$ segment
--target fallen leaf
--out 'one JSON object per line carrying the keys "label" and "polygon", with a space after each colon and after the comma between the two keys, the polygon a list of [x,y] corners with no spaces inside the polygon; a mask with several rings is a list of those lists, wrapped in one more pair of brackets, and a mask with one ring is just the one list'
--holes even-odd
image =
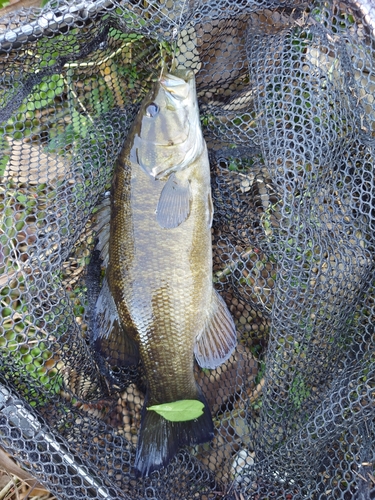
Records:
{"label": "fallen leaf", "polygon": [[189,421],[197,418],[203,414],[204,405],[201,401],[195,400],[179,400],[179,401],[157,405],[152,406],[147,408],[148,410],[152,410],[164,417],[167,420],[174,422]]}

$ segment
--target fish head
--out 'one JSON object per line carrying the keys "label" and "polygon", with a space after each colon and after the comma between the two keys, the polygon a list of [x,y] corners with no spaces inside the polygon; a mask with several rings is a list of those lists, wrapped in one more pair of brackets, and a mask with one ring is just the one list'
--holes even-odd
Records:
{"label": "fish head", "polygon": [[194,73],[190,70],[175,70],[173,74],[163,74],[155,84],[152,90],[144,100],[134,126],[134,135],[130,153],[130,159],[139,165],[147,174],[156,179],[163,179],[173,172],[181,170],[189,166],[202,152],[204,148],[204,141],[200,125],[198,104],[196,94]]}

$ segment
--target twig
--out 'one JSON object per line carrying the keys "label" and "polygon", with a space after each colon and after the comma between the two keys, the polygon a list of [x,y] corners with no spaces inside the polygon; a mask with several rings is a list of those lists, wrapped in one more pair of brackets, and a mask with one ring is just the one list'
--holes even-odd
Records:
{"label": "twig", "polygon": [[78,96],[73,89],[71,84],[70,81],[70,75],[68,71],[67,76],[69,75],[69,81],[64,77],[63,76],[63,80],[69,90],[69,91],[72,95],[77,101],[79,105],[82,109],[92,124],[94,124],[94,121],[88,110],[86,108]]}
{"label": "twig", "polygon": [[249,400],[250,404],[254,402],[261,396],[265,382],[265,378],[264,376],[254,389],[250,392],[249,396]]}
{"label": "twig", "polygon": [[89,67],[100,66],[104,64],[115,57],[115,56],[120,54],[124,48],[133,44],[134,42],[139,40],[143,38],[144,37],[140,35],[137,39],[123,44],[115,51],[101,60],[100,61],[78,62],[71,63],[67,63],[63,66],[64,70],[66,68],[70,69],[71,68],[80,68]]}
{"label": "twig", "polygon": [[353,470],[354,473],[364,481],[367,483],[368,481],[364,476],[357,472],[358,471]]}
{"label": "twig", "polygon": [[[0,500],[3,500],[10,489],[15,485],[13,480],[11,477],[11,479],[4,487],[0,492]],[[5,470],[4,472],[6,472]]]}
{"label": "twig", "polygon": [[221,278],[231,273],[237,266],[241,261],[246,260],[250,257],[256,256],[258,255],[256,251],[252,248],[250,248],[245,251],[238,259],[234,260],[229,264],[222,270],[215,273],[213,278],[213,282],[215,283],[219,282]]}

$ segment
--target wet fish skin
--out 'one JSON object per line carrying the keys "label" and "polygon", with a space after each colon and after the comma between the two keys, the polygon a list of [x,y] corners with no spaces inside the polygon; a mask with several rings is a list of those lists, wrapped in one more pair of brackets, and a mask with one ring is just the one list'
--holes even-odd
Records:
{"label": "wet fish skin", "polygon": [[[147,389],[135,462],[135,472],[145,476],[168,463],[180,446],[201,443],[213,438],[213,426],[210,411],[194,376],[194,353],[201,366],[214,368],[229,358],[236,345],[236,334],[234,324],[224,302],[213,289],[212,276],[211,226],[213,213],[208,155],[200,126],[193,72],[181,71],[173,75],[163,75],[143,102],[117,162],[112,185],[109,249],[109,261],[105,283],[96,306],[96,312],[102,325],[127,339],[133,362],[136,345],[146,374]],[[203,414],[197,419],[183,422],[169,422],[148,407],[153,405],[173,402],[184,399],[201,400],[205,405]]]}

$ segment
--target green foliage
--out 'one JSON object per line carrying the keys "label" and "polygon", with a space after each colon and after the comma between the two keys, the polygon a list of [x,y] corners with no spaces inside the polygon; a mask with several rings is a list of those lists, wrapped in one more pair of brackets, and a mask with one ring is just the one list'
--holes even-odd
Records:
{"label": "green foliage", "polygon": [[297,27],[292,29],[291,34],[291,45],[294,51],[302,53],[306,53],[305,52],[310,43],[313,39],[312,33],[306,30]]}
{"label": "green foliage", "polygon": [[42,184],[35,186],[31,191],[26,188],[17,187],[12,181],[6,184],[4,194],[0,192],[0,251],[2,258],[0,264],[0,284],[4,284],[21,269],[22,258],[19,258],[21,254],[27,251],[27,247],[35,241],[35,234],[38,227],[45,225],[46,208],[55,196],[55,191],[46,189],[46,185]]}
{"label": "green foliage", "polygon": [[318,6],[313,9],[311,13],[312,17],[318,22],[322,24],[327,28],[331,29],[335,34],[341,30],[347,30],[355,24],[355,19],[353,15],[348,13],[345,11],[339,11],[335,16],[331,16],[329,10],[325,10]]}
{"label": "green foliage", "polygon": [[[47,107],[53,104],[56,97],[61,95],[63,93],[65,85],[63,78],[59,74],[54,74],[49,77],[44,81],[34,87],[34,92],[28,97],[27,101],[19,110],[19,112],[28,111],[32,112],[33,111]],[[49,63],[56,62],[49,60]]]}
{"label": "green foliage", "polygon": [[255,385],[259,384],[265,375],[266,373],[266,364],[264,360],[259,360],[259,366],[257,374],[254,381],[255,383]]}
{"label": "green foliage", "polygon": [[311,393],[309,386],[307,386],[302,375],[300,374],[296,374],[289,391],[290,397],[296,409],[296,410],[300,410],[301,407],[305,400],[309,398]]}
{"label": "green foliage", "polygon": [[[11,367],[12,377],[17,379],[26,398],[30,404],[42,406],[47,403],[50,397],[60,392],[63,384],[62,378],[56,366],[53,354],[48,343],[41,339],[41,331],[37,326],[32,324],[32,318],[27,313],[27,307],[20,290],[5,287],[0,292],[2,322],[0,338],[0,369],[2,373],[6,373],[7,367]],[[31,379],[35,382],[25,385],[22,381]],[[42,389],[43,397],[38,393],[38,387]],[[22,288],[22,283],[18,286]]]}
{"label": "green foliage", "polygon": [[228,168],[231,171],[243,173],[249,172],[256,162],[253,158],[247,158],[249,159],[234,157],[228,157],[229,161]]}
{"label": "green foliage", "polygon": [[152,406],[147,408],[147,410],[152,410],[156,412],[162,416],[167,420],[174,422],[187,421],[195,419],[202,415],[203,413],[204,404],[200,401],[196,400],[179,400],[179,401],[157,405]]}
{"label": "green foliage", "polygon": [[131,32],[132,31],[138,29],[141,27],[146,25],[146,21],[140,16],[122,7],[118,7],[115,11],[116,13],[117,14],[122,16],[124,20],[125,23]]}
{"label": "green foliage", "polygon": [[[82,141],[88,146],[88,138],[94,147],[98,144],[98,125],[105,114],[118,107],[122,108],[139,100],[143,89],[147,90],[153,77],[138,63],[146,58],[151,64],[154,59],[156,68],[161,65],[159,41],[145,38],[143,34],[125,33],[112,27],[108,33],[111,41],[109,50],[98,50],[86,60],[67,62],[60,74],[55,74],[44,77],[41,82],[34,86],[31,92],[24,100],[19,108],[7,122],[0,124],[0,176],[4,171],[9,160],[8,147],[5,137],[10,137],[14,140],[23,140],[27,137],[43,137],[43,145],[48,153],[54,152],[66,156],[82,149]],[[50,39],[44,38],[37,42],[36,54],[25,69],[32,73],[37,73],[41,68],[53,66],[61,55],[76,54],[80,49],[76,31],[72,29],[69,33],[58,35]],[[103,137],[104,142],[102,150],[105,158],[105,147],[108,137]],[[133,14],[125,14],[125,19],[133,20]],[[167,53],[169,48],[163,45],[163,50]],[[2,99],[6,100],[7,95],[3,94]]]}
{"label": "green foliage", "polygon": [[7,164],[10,158],[9,151],[9,146],[4,136],[0,135],[0,177],[3,176],[6,169]]}
{"label": "green foliage", "polygon": [[203,114],[200,118],[202,126],[206,127],[210,125],[211,124],[215,124],[216,119],[215,115],[208,113],[207,114]]}
{"label": "green foliage", "polygon": [[[0,136],[8,135],[15,139],[19,140],[31,135],[40,133],[41,124],[40,117],[40,112],[53,106],[56,99],[61,96],[65,89],[65,84],[63,79],[59,74],[54,74],[43,79],[40,84],[35,85],[31,94],[25,98],[22,104],[14,115],[5,123],[0,127]],[[3,144],[0,142],[0,149],[2,149]]]}
{"label": "green foliage", "polygon": [[[83,285],[74,288],[69,295],[72,302],[73,310],[75,317],[80,317],[84,316],[86,308],[87,287]],[[89,257],[82,257],[81,262],[77,262],[84,267],[88,263]]]}

